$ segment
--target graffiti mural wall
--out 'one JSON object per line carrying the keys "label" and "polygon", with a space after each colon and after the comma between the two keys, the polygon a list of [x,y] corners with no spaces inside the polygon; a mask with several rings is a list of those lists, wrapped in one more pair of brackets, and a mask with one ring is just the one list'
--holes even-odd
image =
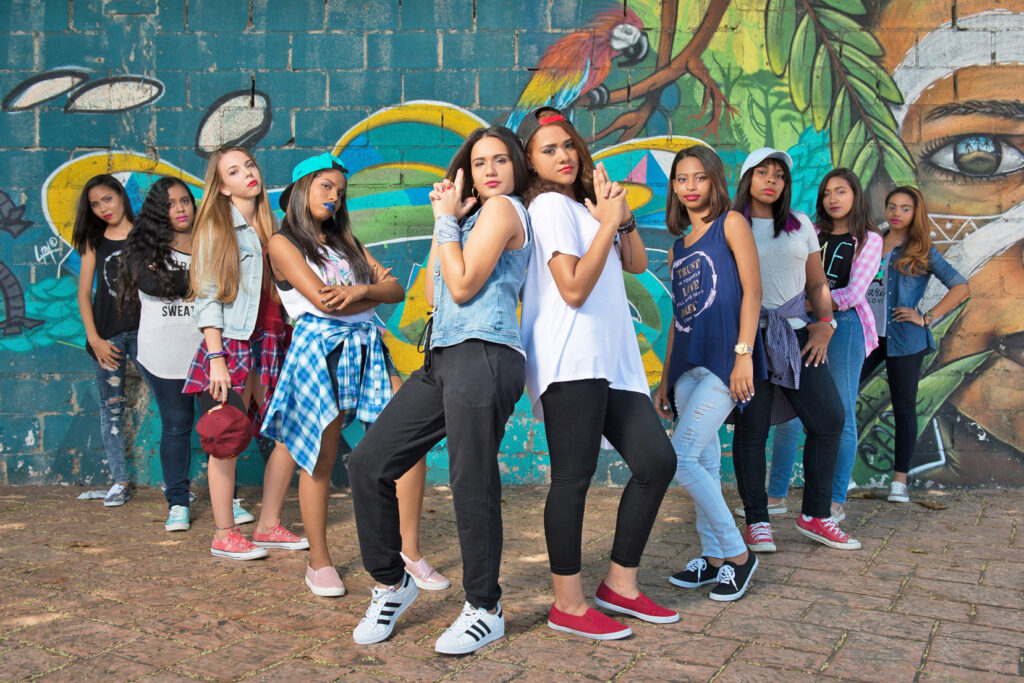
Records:
{"label": "graffiti mural wall", "polygon": [[[733,176],[749,151],[766,145],[787,150],[794,159],[794,206],[811,214],[818,181],[832,166],[850,166],[870,190],[880,218],[884,193],[895,184],[916,184],[927,198],[936,246],[971,282],[972,298],[937,327],[938,352],[926,359],[920,394],[916,478],[937,485],[1024,485],[1024,86],[1024,1],[804,0],[636,0],[618,3],[553,0],[523,5],[502,0],[302,1],[129,0],[47,3],[13,0],[0,8],[6,64],[0,73],[0,483],[106,483],[95,382],[75,301],[79,260],[69,245],[74,203],[85,180],[104,171],[121,178],[136,209],[153,181],[163,175],[181,176],[200,197],[206,157],[221,144],[251,146],[276,197],[296,161],[330,150],[350,169],[349,208],[357,235],[408,287],[404,303],[378,307],[378,320],[402,374],[413,372],[423,360],[416,347],[428,315],[422,285],[432,223],[427,193],[464,137],[476,127],[498,122],[514,127],[526,111],[545,103],[567,109],[613,177],[624,181],[650,256],[650,271],[626,279],[638,339],[652,389],[660,377],[671,310],[665,256],[673,241],[662,225],[669,163],[676,150],[699,143],[713,146]],[[854,477],[861,484],[884,483],[892,461],[892,416],[885,377],[874,376],[865,385],[857,408],[861,437]],[[524,397],[511,419],[502,455],[503,478],[511,484],[545,481],[547,460],[543,427],[532,420]],[[129,376],[131,467],[138,482],[159,484],[158,419],[143,382]],[[594,483],[618,486],[628,477],[620,459],[606,452]],[[255,447],[243,455],[241,475],[246,484],[261,478],[262,460]],[[432,482],[448,480],[444,443],[430,455]],[[349,443],[360,439],[360,426],[346,431]],[[727,457],[732,433],[722,428]]]}

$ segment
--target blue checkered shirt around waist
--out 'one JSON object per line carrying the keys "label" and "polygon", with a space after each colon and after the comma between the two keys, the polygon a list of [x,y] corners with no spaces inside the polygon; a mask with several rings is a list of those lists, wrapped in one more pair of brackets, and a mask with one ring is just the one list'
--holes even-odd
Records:
{"label": "blue checkered shirt around waist", "polygon": [[[393,394],[386,368],[379,331],[373,321],[354,323],[320,317],[306,313],[296,321],[291,345],[287,353],[279,382],[262,428],[263,435],[286,444],[295,462],[311,475],[317,462],[322,434],[327,425],[341,414],[343,428],[356,418],[367,423],[373,423]],[[337,369],[338,393],[334,397],[326,357],[340,345],[342,349]],[[364,363],[364,337],[366,342]]]}
{"label": "blue checkered shirt around waist", "polygon": [[[759,322],[763,327],[769,377],[769,381],[776,385],[794,390],[799,389],[802,359],[800,346],[795,331],[789,322],[789,318],[798,318],[809,322],[805,306],[806,293],[802,289],[798,294],[777,308],[771,309],[761,308]],[[779,424],[795,417],[796,413],[782,392],[776,391],[773,403],[771,424]]]}

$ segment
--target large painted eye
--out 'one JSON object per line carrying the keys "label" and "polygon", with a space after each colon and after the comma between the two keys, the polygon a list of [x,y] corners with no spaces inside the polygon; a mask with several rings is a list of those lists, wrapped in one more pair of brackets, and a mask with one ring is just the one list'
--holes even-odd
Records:
{"label": "large painted eye", "polygon": [[986,178],[1006,175],[1024,169],[1024,153],[1000,137],[988,135],[970,135],[952,139],[934,151],[926,155],[925,161],[938,168],[949,172],[974,178]]}

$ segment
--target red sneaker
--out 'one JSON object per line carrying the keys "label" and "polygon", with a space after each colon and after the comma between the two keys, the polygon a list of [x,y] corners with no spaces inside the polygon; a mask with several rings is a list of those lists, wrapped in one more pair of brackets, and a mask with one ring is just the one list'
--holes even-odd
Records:
{"label": "red sneaker", "polygon": [[749,549],[754,552],[776,552],[776,546],[772,535],[770,523],[766,522],[747,525],[745,531],[744,540]]}
{"label": "red sneaker", "polygon": [[802,534],[814,540],[831,547],[846,550],[856,550],[862,547],[859,541],[850,537],[840,529],[835,519],[831,517],[813,518],[802,514],[797,518],[796,529]]}
{"label": "red sneaker", "polygon": [[642,620],[653,623],[673,623],[679,620],[679,614],[673,611],[656,604],[642,592],[635,599],[628,599],[618,594],[608,587],[602,582],[596,591],[595,604],[606,609],[636,617]]}
{"label": "red sneaker", "polygon": [[589,608],[583,616],[575,616],[562,612],[552,605],[549,615],[548,626],[555,630],[566,632],[598,640],[609,640],[625,638],[632,635],[632,630],[593,608]]}

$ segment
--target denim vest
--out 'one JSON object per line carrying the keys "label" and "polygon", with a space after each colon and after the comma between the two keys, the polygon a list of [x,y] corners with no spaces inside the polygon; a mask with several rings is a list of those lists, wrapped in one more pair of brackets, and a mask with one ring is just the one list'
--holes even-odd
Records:
{"label": "denim vest", "polygon": [[886,355],[893,356],[911,355],[925,349],[933,351],[937,348],[931,330],[927,327],[922,327],[912,322],[898,322],[891,319],[892,312],[897,307],[917,308],[924,294],[929,278],[934,274],[948,289],[959,284],[966,284],[967,280],[932,247],[928,256],[928,270],[923,275],[904,275],[895,265],[900,256],[901,247],[897,246],[891,252],[887,265],[886,312],[890,317],[886,328],[887,344]]}
{"label": "denim vest", "polygon": [[[439,260],[435,263],[434,278],[435,307],[431,324],[430,348],[451,346],[470,339],[477,339],[506,345],[522,352],[522,345],[517,307],[533,245],[532,233],[529,218],[520,200],[516,197],[506,196],[516,209],[525,230],[525,244],[519,249],[503,251],[486,282],[471,300],[463,304],[455,304],[442,276]],[[481,212],[477,211],[460,224],[461,242],[463,248]]]}
{"label": "denim vest", "polygon": [[247,224],[238,209],[232,206],[232,214],[239,253],[239,285],[237,295],[231,303],[224,303],[216,298],[216,283],[205,282],[197,296],[192,316],[199,328],[211,327],[221,329],[223,337],[239,340],[248,340],[254,332],[259,306],[263,273],[262,245],[255,229]]}

